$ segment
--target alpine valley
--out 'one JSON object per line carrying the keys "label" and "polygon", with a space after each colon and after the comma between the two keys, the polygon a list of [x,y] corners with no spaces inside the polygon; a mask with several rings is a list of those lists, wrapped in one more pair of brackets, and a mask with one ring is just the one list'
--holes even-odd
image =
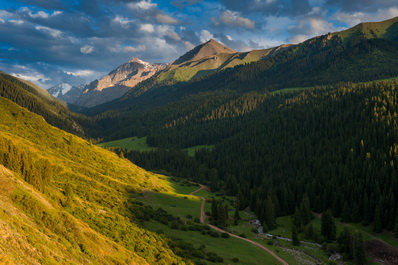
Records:
{"label": "alpine valley", "polygon": [[238,52],[211,38],[170,62],[149,63],[137,58],[131,59],[97,80],[81,85],[61,83],[46,90],[10,73],[0,72],[0,264],[259,264],[398,264],[398,17],[380,22],[366,22],[345,30],[314,37],[297,44],[280,45],[272,48]]}

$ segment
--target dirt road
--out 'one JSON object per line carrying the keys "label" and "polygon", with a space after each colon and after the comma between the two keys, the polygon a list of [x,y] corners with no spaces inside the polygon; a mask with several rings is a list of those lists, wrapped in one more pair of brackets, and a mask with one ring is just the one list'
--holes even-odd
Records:
{"label": "dirt road", "polygon": [[[265,251],[276,259],[282,264],[286,265],[290,265],[276,254],[276,253],[262,245],[256,242],[249,239],[245,238],[239,236],[225,231],[217,227],[210,224],[206,224],[212,229],[222,233],[226,233],[230,235],[232,237],[243,240],[251,244],[260,248]],[[205,222],[205,212],[204,208],[206,200],[206,199],[200,196],[196,196],[201,199],[202,203],[201,202],[200,217],[200,222],[203,223]],[[201,187],[199,189],[194,191],[189,194],[192,195],[204,189],[209,189],[205,186],[200,184],[197,184]]]}

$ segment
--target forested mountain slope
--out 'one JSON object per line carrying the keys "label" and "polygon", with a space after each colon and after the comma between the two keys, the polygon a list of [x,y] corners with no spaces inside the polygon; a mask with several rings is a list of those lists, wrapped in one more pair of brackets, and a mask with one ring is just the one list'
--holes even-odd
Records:
{"label": "forested mountain slope", "polygon": [[[380,232],[384,229],[393,230],[397,221],[398,201],[398,184],[397,180],[398,170],[398,82],[385,82],[357,85],[350,84],[263,96],[259,95],[247,95],[243,101],[232,101],[221,108],[203,115],[172,124],[148,136],[148,141],[154,145],[169,148],[190,146],[194,144],[217,144],[213,150],[199,150],[193,159],[184,151],[166,151],[162,149],[140,153],[133,151],[125,152],[126,157],[148,169],[164,169],[180,176],[191,177],[202,183],[208,182],[214,190],[222,189],[238,197],[242,209],[249,206],[269,228],[273,227],[268,215],[270,206],[276,216],[294,213],[305,193],[309,198],[311,208],[317,212],[324,212],[330,207],[336,217],[340,217],[347,222],[361,222],[367,225],[373,223],[374,231]],[[240,102],[245,102],[248,111],[243,111]]]}
{"label": "forested mountain slope", "polygon": [[43,118],[0,96],[0,187],[1,191],[0,208],[0,228],[2,236],[0,240],[0,259],[18,264],[139,264],[184,264],[183,260],[170,251],[167,240],[138,226],[135,215],[139,213],[132,203],[131,195],[144,189],[169,191],[171,188],[166,178],[146,171],[113,153],[95,146],[80,138],[53,127],[45,122]]}
{"label": "forested mountain slope", "polygon": [[[292,46],[270,57],[258,61],[217,72],[208,76],[185,82],[174,83],[169,85],[159,83],[153,78],[142,82],[120,99],[83,111],[86,115],[98,115],[97,132],[102,131],[92,136],[107,139],[114,139],[136,135],[146,135],[179,117],[189,116],[197,110],[193,107],[204,106],[212,102],[220,107],[228,102],[231,97],[238,97],[250,91],[272,92],[280,89],[329,85],[341,82],[362,82],[398,76],[398,43],[396,39],[398,32],[394,29],[397,24],[397,18],[385,22],[367,23],[367,26],[388,33],[369,36],[361,31],[355,30],[358,26],[345,33],[332,33],[322,36],[313,38],[298,45]],[[190,107],[187,102],[193,103]],[[116,127],[122,130],[111,129]],[[183,105],[183,109],[178,108]]]}
{"label": "forested mountain slope", "polygon": [[0,96],[12,100],[17,104],[28,109],[29,110],[44,117],[47,122],[61,129],[79,135],[84,135],[84,130],[81,124],[88,121],[85,117],[71,112],[65,105],[65,103],[53,97],[43,89],[24,80],[19,79],[0,71]]}

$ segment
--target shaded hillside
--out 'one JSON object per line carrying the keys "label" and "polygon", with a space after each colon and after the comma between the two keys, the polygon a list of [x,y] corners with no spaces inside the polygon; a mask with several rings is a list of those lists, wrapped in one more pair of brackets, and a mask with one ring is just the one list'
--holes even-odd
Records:
{"label": "shaded hillside", "polygon": [[169,249],[167,240],[141,228],[135,223],[137,219],[135,214],[139,214],[139,210],[135,211],[131,204],[130,194],[139,192],[144,189],[171,191],[167,178],[146,171],[108,151],[92,145],[87,141],[53,127],[45,122],[43,118],[20,107],[7,99],[0,98],[0,111],[2,115],[0,122],[0,165],[0,185],[1,189],[0,212],[1,234],[7,236],[0,239],[0,250],[6,248],[6,252],[0,251],[0,259],[20,264],[137,264],[168,264],[184,262]]}
{"label": "shaded hillside", "polygon": [[84,135],[84,130],[80,123],[88,122],[88,119],[80,115],[73,113],[66,107],[64,102],[61,104],[59,100],[53,97],[46,91],[24,80],[19,79],[4,73],[0,73],[0,96],[12,100],[17,104],[28,109],[29,110],[44,117],[47,122],[61,129],[79,135]]}

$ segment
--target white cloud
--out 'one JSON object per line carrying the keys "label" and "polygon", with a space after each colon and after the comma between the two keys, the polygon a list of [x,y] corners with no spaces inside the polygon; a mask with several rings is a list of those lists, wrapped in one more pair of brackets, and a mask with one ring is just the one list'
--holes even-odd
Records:
{"label": "white cloud", "polygon": [[114,53],[122,53],[135,52],[139,52],[147,50],[145,45],[138,45],[137,47],[129,46],[125,46],[117,45],[114,47],[110,47],[109,50]]}
{"label": "white cloud", "polygon": [[193,50],[191,49],[195,48],[195,44],[194,46],[191,42],[187,41],[184,41],[183,43],[187,51],[188,50]]}
{"label": "white cloud", "polygon": [[211,39],[215,39],[213,35],[214,34],[212,34],[207,30],[201,30],[200,33],[196,33],[196,34],[202,43],[203,43]]}
{"label": "white cloud", "polygon": [[158,7],[157,6],[157,4],[150,1],[147,1],[143,0],[139,2],[133,2],[128,4],[129,7],[133,9],[138,9],[147,10]]}
{"label": "white cloud", "polygon": [[49,35],[54,38],[61,38],[62,36],[62,32],[58,30],[54,29],[44,26],[36,26],[35,29],[42,32],[47,33],[45,34]]}
{"label": "white cloud", "polygon": [[14,14],[9,12],[5,10],[0,10],[0,17],[3,18],[9,18],[14,17]]}
{"label": "white cloud", "polygon": [[80,49],[80,52],[84,54],[89,54],[94,52],[95,50],[95,48],[93,46],[89,45],[84,45],[86,46],[82,46]]}
{"label": "white cloud", "polygon": [[63,71],[67,74],[75,76],[89,76],[95,74],[95,72],[91,70],[80,70],[72,72],[70,71]]}
{"label": "white cloud", "polygon": [[154,30],[154,26],[151,24],[141,24],[140,26],[140,30],[144,32],[152,33],[156,30]]}
{"label": "white cloud", "polygon": [[24,23],[24,21],[22,20],[8,20],[8,22],[15,24],[16,24],[20,25]]}
{"label": "white cloud", "polygon": [[44,76],[44,75],[37,73],[28,74],[14,73],[9,73],[12,75],[25,80],[37,83],[41,84],[39,83],[44,82],[52,80],[51,79]]}
{"label": "white cloud", "polygon": [[366,13],[362,12],[354,12],[350,13],[339,11],[335,12],[331,17],[331,19],[339,21],[344,23],[349,27],[351,27],[363,22],[372,22],[385,20],[391,18],[398,16],[398,7],[390,7],[392,8],[374,10],[376,11],[374,12],[370,12]]}
{"label": "white cloud", "polygon": [[254,29],[255,25],[255,22],[247,18],[240,16],[238,12],[235,12],[227,10],[222,13],[218,18],[212,18],[213,23],[216,25],[224,25],[230,27],[240,27],[250,29]]}
{"label": "white cloud", "polygon": [[181,37],[175,32],[173,27],[166,25],[160,25],[156,27],[156,32],[157,30],[158,35],[162,37],[165,36],[172,40],[177,41],[181,41]]}
{"label": "white cloud", "polygon": [[300,35],[296,35],[291,38],[290,37],[290,42],[293,44],[295,44],[303,42],[309,38],[309,37],[310,36],[306,35],[298,34]]}
{"label": "white cloud", "polygon": [[130,20],[124,17],[117,15],[112,21],[119,24],[125,28],[126,28],[130,25],[129,24],[136,22],[134,20]]}
{"label": "white cloud", "polygon": [[22,12],[26,13],[29,17],[34,18],[40,18],[44,19],[64,13],[61,11],[55,11],[52,13],[48,13],[44,11],[41,10],[35,13],[34,13],[27,7],[22,7],[21,10]]}
{"label": "white cloud", "polygon": [[167,15],[162,12],[158,12],[160,13],[156,14],[155,18],[158,23],[171,24],[178,24],[179,22],[179,21]]}

